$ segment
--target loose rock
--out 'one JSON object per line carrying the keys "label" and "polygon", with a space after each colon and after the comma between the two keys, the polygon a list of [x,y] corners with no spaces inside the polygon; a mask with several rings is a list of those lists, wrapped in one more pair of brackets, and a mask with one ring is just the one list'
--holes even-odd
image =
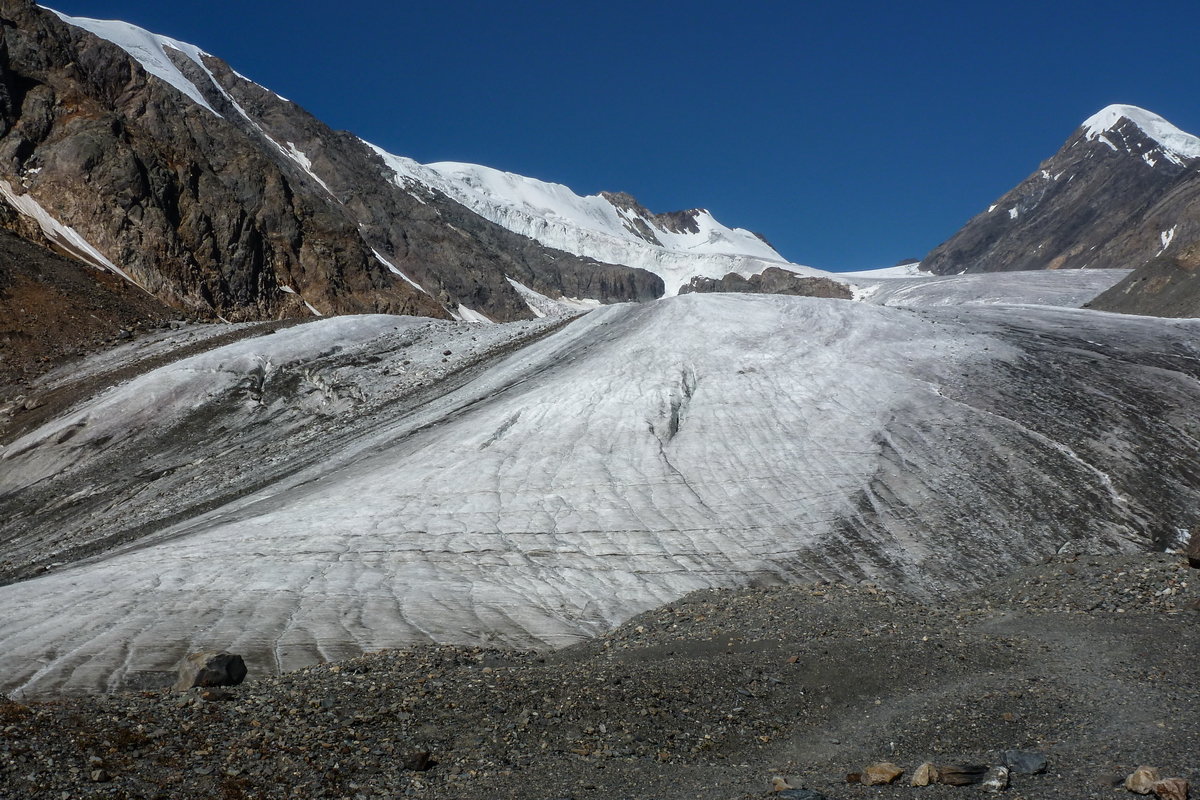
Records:
{"label": "loose rock", "polygon": [[1161,779],[1157,768],[1143,765],[1139,767],[1126,778],[1124,785],[1126,789],[1132,792],[1145,795],[1152,793],[1155,785]]}
{"label": "loose rock", "polygon": [[1020,774],[1042,774],[1048,769],[1048,760],[1045,754],[1035,751],[1013,750],[1007,750],[1003,753],[1005,763],[1011,773]]}
{"label": "loose rock", "polygon": [[934,764],[930,762],[925,762],[918,767],[914,773],[911,781],[911,785],[917,787],[929,785],[938,781],[938,771]]}
{"label": "loose rock", "polygon": [[771,791],[776,792],[780,792],[786,790],[795,788],[782,776],[776,776],[771,779]]}
{"label": "loose rock", "polygon": [[773,795],[774,797],[783,798],[787,800],[829,800],[828,797],[816,791],[802,788],[794,788],[781,791],[777,794]]}
{"label": "loose rock", "polygon": [[988,765],[968,764],[946,764],[936,766],[938,777],[938,783],[946,785],[963,786],[980,783],[988,771]]}
{"label": "loose rock", "polygon": [[860,777],[863,785],[882,785],[891,784],[903,774],[905,770],[890,762],[881,762],[867,766]]}
{"label": "loose rock", "polygon": [[1170,778],[1161,780],[1154,784],[1153,789],[1154,794],[1162,800],[1188,800],[1189,790],[1189,784],[1186,780],[1179,778]]}
{"label": "loose rock", "polygon": [[1009,769],[1003,766],[994,766],[986,773],[982,782],[982,788],[987,791],[996,792],[1004,791],[1008,787],[1009,781]]}

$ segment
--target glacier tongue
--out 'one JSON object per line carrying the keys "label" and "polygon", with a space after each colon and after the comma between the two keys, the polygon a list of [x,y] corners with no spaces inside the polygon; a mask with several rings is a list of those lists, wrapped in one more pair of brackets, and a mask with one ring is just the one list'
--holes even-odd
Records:
{"label": "glacier tongue", "polygon": [[[902,309],[842,301],[759,295],[689,295],[641,305],[605,306],[461,379],[425,377],[485,338],[502,345],[516,331],[551,331],[554,321],[484,326],[419,321],[325,320],[161,368],[38,430],[6,450],[2,502],[25,509],[3,559],[20,560],[21,541],[87,534],[96,523],[128,542],[63,569],[0,588],[2,689],[38,693],[113,688],[169,668],[187,651],[217,646],[245,652],[257,674],[386,647],[427,641],[528,646],[562,646],[695,588],[825,578],[875,581],[934,593],[1069,545],[1102,551],[1142,545],[1200,499],[1186,480],[1144,482],[1160,458],[1188,464],[1200,457],[1200,443],[1169,419],[1139,413],[1158,395],[1177,408],[1200,402],[1200,388],[1181,371],[1192,369],[1196,324],[1027,306]],[[120,459],[139,440],[168,466],[116,493],[104,485],[148,464]],[[1112,400],[1076,407],[1101,385]]]}

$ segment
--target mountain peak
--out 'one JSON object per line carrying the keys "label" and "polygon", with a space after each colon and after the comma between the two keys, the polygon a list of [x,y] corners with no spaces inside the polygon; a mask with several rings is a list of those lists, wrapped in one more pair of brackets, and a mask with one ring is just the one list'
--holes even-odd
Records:
{"label": "mountain peak", "polygon": [[1131,122],[1162,148],[1164,152],[1186,159],[1200,158],[1200,138],[1181,130],[1157,114],[1136,106],[1120,104],[1114,104],[1106,107],[1084,121],[1082,125],[1087,141],[1101,140],[1113,146],[1103,134],[1117,128],[1123,119]]}

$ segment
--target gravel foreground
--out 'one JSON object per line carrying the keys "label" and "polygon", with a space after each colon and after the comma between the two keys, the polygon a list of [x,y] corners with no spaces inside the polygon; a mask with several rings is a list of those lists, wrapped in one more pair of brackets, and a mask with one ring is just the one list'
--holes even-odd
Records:
{"label": "gravel foreground", "polygon": [[[831,584],[699,592],[634,619],[605,637],[550,654],[433,646],[385,652],[220,689],[104,695],[25,705],[0,700],[0,798],[461,798],[741,798],[769,796],[776,776],[834,798],[985,797],[981,787],[910,786],[911,774],[921,762],[999,764],[1005,749],[1040,750],[1050,761],[1045,775],[1012,775],[1010,798],[1133,798],[1118,783],[1141,763],[1159,767],[1163,776],[1200,780],[1199,662],[1200,574],[1178,555],[1057,556],[975,592],[932,604],[886,593],[872,585]],[[870,787],[846,782],[846,775],[877,761],[892,761],[907,771],[894,785]]]}

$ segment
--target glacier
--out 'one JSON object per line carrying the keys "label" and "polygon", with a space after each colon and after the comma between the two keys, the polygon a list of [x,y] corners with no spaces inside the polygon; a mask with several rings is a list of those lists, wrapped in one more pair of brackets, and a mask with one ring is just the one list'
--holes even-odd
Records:
{"label": "glacier", "polygon": [[[190,651],[220,646],[243,652],[258,675],[367,651],[422,642],[553,648],[580,640],[694,589],[828,579],[877,583],[933,596],[1058,550],[1118,551],[1165,545],[1200,499],[1200,440],[1186,410],[1200,400],[1200,323],[1129,317],[1034,304],[884,305],[848,301],[757,295],[685,295],[644,304],[603,306],[581,316],[485,326],[393,317],[342,317],[314,321],[177,360],[86,398],[4,446],[0,459],[0,511],[9,521],[0,557],[9,584],[1,587],[0,689],[21,697],[155,685]],[[81,371],[105,372],[137,360],[131,348]],[[146,348],[170,351],[168,333]],[[50,380],[62,391],[72,379],[61,372]]]}

